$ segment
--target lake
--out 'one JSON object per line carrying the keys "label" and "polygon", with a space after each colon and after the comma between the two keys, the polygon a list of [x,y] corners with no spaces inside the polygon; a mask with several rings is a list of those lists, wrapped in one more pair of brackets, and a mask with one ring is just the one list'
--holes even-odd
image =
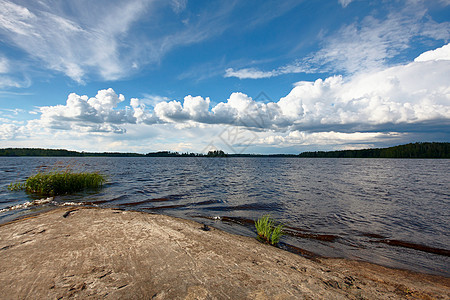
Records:
{"label": "lake", "polygon": [[[0,157],[0,222],[4,223],[18,217],[69,203],[81,205],[108,207],[164,214],[194,220],[233,233],[249,236],[257,236],[252,221],[269,212],[273,218],[286,225],[286,234],[282,239],[281,247],[306,256],[342,257],[366,261],[388,266],[450,277],[450,179],[450,160],[367,159],[267,158],[91,158]],[[74,195],[54,197],[53,201],[29,208],[7,209],[37,199],[21,191],[12,192],[5,189],[9,183],[23,180],[41,168],[54,166],[58,162],[88,171],[99,171],[108,176],[108,183],[100,191],[90,191]]]}

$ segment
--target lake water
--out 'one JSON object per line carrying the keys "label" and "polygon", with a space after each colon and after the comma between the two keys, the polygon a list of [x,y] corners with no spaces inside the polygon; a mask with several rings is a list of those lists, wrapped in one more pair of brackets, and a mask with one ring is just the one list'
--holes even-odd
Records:
{"label": "lake water", "polygon": [[[450,277],[450,160],[360,159],[268,158],[37,158],[26,157],[12,158],[0,157],[0,222],[4,223],[18,217],[68,203],[144,211],[192,219],[229,232],[250,236],[256,236],[252,221],[267,213],[287,226],[287,233],[282,239],[281,247],[305,255],[317,255],[329,257],[342,257],[367,261],[388,266],[441,275]],[[23,192],[6,191],[6,186],[12,182],[23,180],[44,166],[54,166],[58,161],[89,171],[100,171],[108,176],[108,183],[99,191],[92,191],[75,195],[56,197],[51,202],[27,208],[7,209],[37,199]]]}

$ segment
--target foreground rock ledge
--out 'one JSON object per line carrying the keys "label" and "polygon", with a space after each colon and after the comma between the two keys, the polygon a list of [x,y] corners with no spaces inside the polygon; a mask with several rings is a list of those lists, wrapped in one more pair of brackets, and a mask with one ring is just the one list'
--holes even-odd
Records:
{"label": "foreground rock ledge", "polygon": [[254,239],[230,234],[213,228],[209,231],[203,231],[198,223],[166,216],[109,209],[66,208],[51,211],[0,226],[0,294],[2,299],[57,299],[62,298],[163,299],[332,299],[381,299],[404,298],[429,299],[450,298],[449,278],[391,269],[371,264],[340,259],[324,259],[313,261],[258,242]]}

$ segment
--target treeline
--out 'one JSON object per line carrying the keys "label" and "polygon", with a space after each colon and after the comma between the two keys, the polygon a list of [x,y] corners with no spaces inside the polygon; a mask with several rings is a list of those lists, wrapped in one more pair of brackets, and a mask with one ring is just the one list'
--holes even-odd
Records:
{"label": "treeline", "polygon": [[206,155],[195,153],[183,153],[167,151],[160,151],[158,152],[154,152],[148,153],[141,156],[150,157],[201,157]]}
{"label": "treeline", "polygon": [[73,151],[62,149],[51,149],[29,148],[8,148],[4,149],[0,149],[0,156],[28,156],[51,157],[142,157],[146,155],[135,153],[130,153],[108,152],[99,153],[95,152],[81,152]]}
{"label": "treeline", "polygon": [[450,143],[425,142],[423,143],[413,143],[386,148],[379,148],[356,150],[325,151],[305,152],[299,154],[299,157],[311,157],[334,158],[450,158]]}
{"label": "treeline", "polygon": [[297,155],[293,154],[227,154],[221,150],[210,151],[206,154],[192,153],[183,153],[167,151],[151,152],[146,154],[132,153],[106,152],[80,152],[61,149],[20,148],[10,148],[0,149],[0,156],[26,156],[59,157],[275,157],[286,158],[290,157],[343,158],[450,158],[450,143],[427,142],[425,143],[414,143],[386,148],[379,148],[356,150],[324,151],[306,152]]}
{"label": "treeline", "polygon": [[183,153],[167,151],[151,152],[146,154],[132,153],[108,152],[81,152],[73,151],[62,149],[52,149],[30,148],[6,148],[4,149],[0,149],[0,156],[26,156],[49,157],[224,157],[229,156],[223,152],[225,151],[219,150],[210,151],[206,154],[192,153]]}
{"label": "treeline", "polygon": [[151,152],[146,154],[132,153],[106,152],[80,152],[61,149],[52,149],[30,148],[8,148],[4,149],[0,149],[0,156],[11,156],[9,157],[19,156],[54,157],[299,157],[295,154],[228,154],[221,150],[210,151],[206,154],[187,152],[183,153],[168,151]]}
{"label": "treeline", "polygon": [[79,152],[62,149],[49,149],[29,148],[8,148],[4,149],[0,149],[0,156],[83,156]]}

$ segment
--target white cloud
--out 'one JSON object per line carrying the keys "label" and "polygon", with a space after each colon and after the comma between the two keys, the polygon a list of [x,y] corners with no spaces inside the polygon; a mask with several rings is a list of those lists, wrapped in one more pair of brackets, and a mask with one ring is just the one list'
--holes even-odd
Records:
{"label": "white cloud", "polygon": [[226,69],[224,77],[236,77],[240,79],[257,79],[274,77],[279,76],[284,74],[303,73],[310,73],[314,70],[311,68],[304,68],[299,62],[288,65],[269,71],[262,71],[255,68],[245,68],[237,70],[230,68]]}
{"label": "white cloud", "polygon": [[[219,35],[232,25],[227,19],[235,8],[236,3],[212,4],[200,10],[186,22],[182,22],[182,16],[187,4],[186,0],[161,1],[149,0],[124,0],[112,2],[105,0],[92,1],[84,0],[67,3],[63,2],[53,2],[49,0],[35,1],[0,0],[7,9],[0,11],[0,33],[14,45],[25,52],[36,61],[41,62],[41,67],[61,72],[78,82],[83,83],[93,75],[105,80],[117,80],[135,72],[148,64],[159,63],[166,53],[179,46],[198,43],[213,36]],[[144,32],[133,28],[136,22],[141,22],[149,29]],[[178,19],[166,14],[166,6],[171,6],[175,13],[179,14]],[[162,21],[169,25],[160,30]],[[266,17],[265,22],[271,19]]]}
{"label": "white cloud", "polygon": [[148,114],[145,111],[145,105],[141,103],[139,99],[136,98],[132,98],[130,101],[130,105],[134,111],[133,116],[136,120],[137,123],[141,123],[146,122],[149,118]]}
{"label": "white cloud", "polygon": [[415,62],[355,76],[346,79],[341,76],[334,76],[312,82],[308,81],[298,82],[289,94],[277,102],[261,103],[242,93],[232,93],[227,101],[210,108],[210,98],[186,96],[183,103],[179,101],[161,102],[155,106],[155,116],[163,122],[196,122],[210,124],[226,124],[242,126],[254,129],[324,131],[338,130],[344,132],[367,131],[390,131],[389,127],[404,126],[402,130],[407,131],[433,120],[445,120],[448,124],[450,117],[450,88],[447,75],[450,65],[450,61],[438,60]]}
{"label": "white cloud", "polygon": [[[31,80],[25,75],[19,75],[18,72],[20,72],[23,67],[24,63],[16,60],[11,60],[1,54],[0,55],[0,89],[5,88],[25,88],[31,86]],[[13,92],[0,91],[0,93],[15,93]]]}
{"label": "white cloud", "polygon": [[140,99],[140,102],[146,105],[152,106],[153,108],[157,104],[161,102],[166,102],[170,100],[168,97],[160,96],[161,95],[143,94],[144,98]]}
{"label": "white cloud", "polygon": [[338,0],[338,1],[342,6],[343,7],[345,8],[346,7],[352,2],[354,1],[352,0]]}
{"label": "white cloud", "polygon": [[252,79],[269,78],[275,75],[273,71],[261,71],[257,69],[253,68],[244,68],[239,70],[235,70],[232,68],[227,68],[224,77],[236,77],[240,79]]}
{"label": "white cloud", "polygon": [[[308,81],[298,82],[289,94],[277,102],[267,103],[258,103],[243,93],[233,93],[228,100],[213,107],[208,122],[228,124],[276,130],[283,128],[291,130],[323,131],[336,130],[352,132],[357,131],[386,131],[401,124],[407,126],[401,130],[407,131],[433,120],[443,120],[444,125],[448,124],[450,117],[450,88],[447,74],[450,67],[450,62],[446,60],[432,60],[428,61],[419,61],[345,78],[341,76],[334,76],[312,82]],[[183,103],[170,103],[172,114],[182,113],[183,109]],[[198,120],[187,113],[177,120]],[[435,50],[433,57],[437,57],[441,51]]]}
{"label": "white cloud", "polygon": [[186,9],[187,3],[189,1],[185,0],[172,0],[171,3],[172,8],[175,13],[178,14],[179,14]]}
{"label": "white cloud", "polygon": [[208,97],[205,99],[199,96],[195,97],[189,95],[184,98],[184,102],[182,105],[180,101],[161,102],[156,105],[154,109],[155,115],[163,121],[170,122],[177,122],[190,120],[198,122],[206,123],[209,121],[210,115],[209,108],[210,100]]}
{"label": "white cloud", "polygon": [[355,77],[346,82],[340,77],[332,77],[314,82],[301,82],[284,98],[278,103],[285,114],[300,128],[307,128],[315,130],[332,125],[338,127],[346,127],[382,130],[391,124],[417,124],[431,120],[450,119],[450,87],[446,78],[445,74],[450,66],[450,62],[429,62],[425,63],[413,63],[403,66],[392,67],[385,70]]}
{"label": "white cloud", "polygon": [[450,44],[447,44],[440,48],[433,50],[428,51],[423,53],[417,57],[414,61],[416,62],[433,61],[446,60],[450,60]]}
{"label": "white cloud", "polygon": [[370,16],[363,19],[361,23],[354,23],[341,28],[338,32],[326,38],[324,42],[324,47],[308,59],[310,63],[335,71],[344,71],[352,74],[356,72],[385,68],[395,58],[410,47],[410,43],[413,38],[424,37],[447,40],[450,38],[449,23],[445,22],[438,24],[427,17],[426,10],[420,5],[415,5],[411,4],[397,12],[392,12],[383,20]]}
{"label": "white cloud", "polygon": [[24,35],[29,33],[29,31],[33,27],[27,22],[31,19],[35,18],[35,15],[29,11],[26,7],[21,6],[6,0],[1,0],[0,4],[2,8],[0,15],[0,26],[18,35]]}
{"label": "white cloud", "polygon": [[384,133],[376,132],[359,132],[347,133],[331,131],[327,132],[312,132],[296,131],[298,130],[289,132],[286,134],[263,134],[253,143],[257,145],[271,145],[277,147],[283,147],[295,145],[301,145],[305,146],[310,145],[318,145],[325,146],[323,145],[360,144],[366,145],[380,142],[387,139],[397,139],[402,137],[402,134],[391,132]]}
{"label": "white cloud", "polygon": [[23,87],[25,86],[20,82],[9,76],[1,76],[0,74],[0,88],[14,87],[18,88]]}
{"label": "white cloud", "polygon": [[126,57],[120,57],[118,39],[127,31],[135,20],[145,12],[146,1],[132,1],[107,5],[101,8],[102,13],[94,16],[93,12],[100,9],[102,3],[98,3],[98,7],[91,5],[86,5],[81,2],[73,3],[71,7],[72,15],[64,14],[63,3],[53,3],[29,1],[16,3],[6,0],[1,0],[0,5],[4,8],[0,12],[0,29],[8,39],[31,56],[43,62],[47,68],[62,72],[77,82],[82,82],[88,71],[95,69],[102,78],[110,80],[119,78],[131,68],[131,64]]}
{"label": "white cloud", "polygon": [[[9,73],[11,72],[11,62],[5,57],[1,55],[0,56],[0,88],[7,88],[14,87],[18,88],[25,87],[29,86],[30,83],[28,79],[20,80],[8,74]],[[0,16],[0,25],[2,21],[1,18],[1,14]],[[1,6],[1,1],[0,4]]]}
{"label": "white cloud", "polygon": [[0,124],[0,139],[3,140],[7,140],[12,139],[17,135],[17,131],[21,128],[20,127],[12,124]]}
{"label": "white cloud", "polygon": [[[235,8],[236,3],[219,3],[207,5],[201,9],[187,21],[182,14],[186,10],[187,0],[158,1],[154,0],[125,0],[113,1],[103,0],[93,1],[85,0],[65,2],[56,2],[48,0],[36,1],[0,0],[0,34],[2,38],[23,51],[43,68],[60,72],[81,84],[95,76],[105,80],[116,80],[127,76],[150,64],[159,63],[166,53],[179,46],[198,43],[213,36],[219,35],[232,25],[228,18]],[[147,30],[135,30],[134,25],[140,21]],[[180,16],[175,17],[165,11],[167,6],[171,6],[174,12]],[[169,24],[161,28],[162,23]],[[265,22],[271,19],[265,17]],[[277,15],[275,10],[272,14]]]}
{"label": "white cloud", "polygon": [[334,143],[338,144],[349,143],[364,145],[387,139],[401,139],[426,132],[447,136],[450,123],[450,85],[448,81],[449,60],[436,59],[444,57],[441,49],[446,49],[448,45],[429,53],[429,58],[350,77],[334,76],[313,81],[297,82],[289,94],[275,102],[264,103],[256,101],[246,94],[235,92],[227,100],[212,107],[209,98],[188,95],[181,101],[174,100],[158,102],[153,109],[145,107],[141,99],[132,98],[128,106],[124,107],[125,97],[112,89],[100,90],[95,97],[81,96],[74,93],[69,95],[65,104],[40,108],[40,117],[25,124],[0,124],[2,136],[10,141],[35,135],[42,137],[67,132],[67,136],[88,138],[109,137],[111,143],[117,141],[112,133],[127,133],[123,139],[128,136],[144,138],[147,134],[158,135],[162,146],[165,139],[179,143],[205,144],[204,140],[217,136],[226,124],[246,129],[250,138],[257,134],[256,144],[305,145],[316,143],[321,144]]}
{"label": "white cloud", "polygon": [[65,105],[47,106],[39,108],[41,115],[38,122],[46,127],[61,130],[76,130],[82,132],[104,132],[123,133],[126,131],[120,126],[124,124],[132,124],[144,122],[150,122],[151,115],[145,112],[143,108],[137,99],[131,99],[130,104],[132,106],[125,109],[117,109],[118,105],[126,99],[122,94],[117,95],[112,88],[105,90],[100,90],[95,97],[89,98],[86,95],[80,96],[72,92],[68,97]]}
{"label": "white cloud", "polygon": [[[343,26],[338,31],[324,35],[321,49],[288,65],[268,71],[261,70],[257,68],[246,68],[238,69],[228,68],[225,72],[225,77],[232,77],[253,79],[268,78],[285,74],[300,73],[326,72],[352,74],[384,69],[389,66],[397,64],[396,59],[409,49],[413,40],[426,38],[445,41],[450,40],[450,22],[437,23],[430,18],[421,2],[409,2],[401,11],[393,11],[384,18],[369,16],[359,21]],[[346,6],[353,1],[341,0],[341,5]]]}
{"label": "white cloud", "polygon": [[8,60],[4,57],[0,56],[0,74],[3,73],[7,73],[9,70],[9,64]]}

